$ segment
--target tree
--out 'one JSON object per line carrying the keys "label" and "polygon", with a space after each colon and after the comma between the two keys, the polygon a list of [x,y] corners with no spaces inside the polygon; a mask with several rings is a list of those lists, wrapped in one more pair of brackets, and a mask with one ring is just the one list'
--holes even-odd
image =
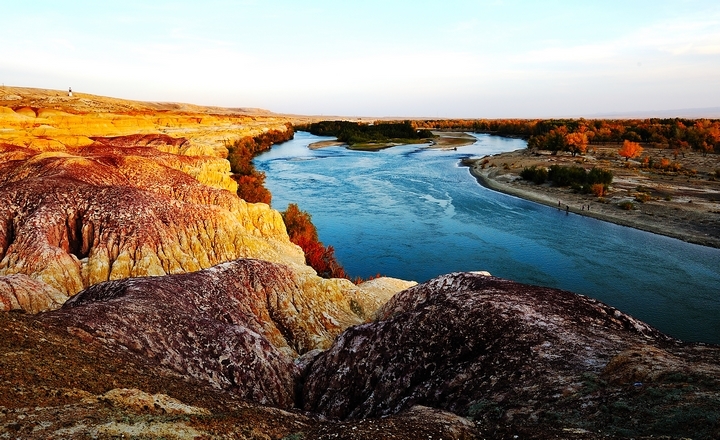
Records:
{"label": "tree", "polygon": [[556,129],[552,129],[545,137],[545,145],[547,149],[556,153],[559,151],[565,151],[567,148],[566,138],[567,130],[565,126],[561,126]]}
{"label": "tree", "polygon": [[632,158],[639,157],[643,150],[643,148],[636,142],[625,140],[622,147],[618,151],[619,155],[626,158],[626,161]]}
{"label": "tree", "polygon": [[577,153],[582,154],[586,153],[588,144],[588,139],[586,134],[581,132],[574,132],[566,135],[565,140],[568,149],[574,157]]}
{"label": "tree", "polygon": [[317,230],[311,220],[311,215],[304,211],[300,210],[297,204],[289,204],[287,210],[281,213],[291,242],[301,247],[305,255],[306,263],[314,269],[315,269],[319,276],[326,278],[348,278],[347,274],[335,257],[334,250],[332,246],[325,247],[318,239]]}

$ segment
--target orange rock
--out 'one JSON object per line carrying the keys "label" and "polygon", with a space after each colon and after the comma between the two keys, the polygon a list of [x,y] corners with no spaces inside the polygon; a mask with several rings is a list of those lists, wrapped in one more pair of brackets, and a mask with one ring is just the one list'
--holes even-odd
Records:
{"label": "orange rock", "polygon": [[[0,256],[0,275],[21,273],[38,280],[67,295],[72,295],[88,286],[103,280],[194,271],[241,257],[252,257],[302,266],[304,259],[301,251],[289,241],[280,214],[265,205],[249,205],[232,193],[203,185],[177,168],[199,166],[200,159],[163,154],[153,149],[123,149],[124,155],[106,147],[82,149],[79,155],[57,152],[36,154],[23,161],[13,161],[0,165]],[[32,150],[12,148],[1,149],[5,154],[31,155]]]}

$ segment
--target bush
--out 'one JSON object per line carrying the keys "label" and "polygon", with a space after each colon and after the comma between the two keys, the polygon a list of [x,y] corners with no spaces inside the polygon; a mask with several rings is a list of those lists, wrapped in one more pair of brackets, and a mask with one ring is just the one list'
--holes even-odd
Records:
{"label": "bush", "polygon": [[597,197],[601,197],[605,195],[607,188],[606,186],[600,183],[595,183],[597,184],[592,184],[590,187],[590,193],[591,193]]}
{"label": "bush", "polygon": [[264,184],[266,176],[264,172],[259,172],[253,169],[250,174],[243,175],[239,174],[235,174],[231,177],[238,183],[237,195],[244,200],[250,203],[265,203],[269,205],[271,202],[272,196],[269,190],[263,186]]}
{"label": "bush", "polygon": [[525,167],[520,173],[520,177],[526,180],[531,181],[537,184],[541,184],[545,182],[548,177],[548,173],[547,169],[543,168],[537,168],[535,165],[530,167]]}
{"label": "bush", "polygon": [[567,167],[558,165],[552,165],[548,173],[548,180],[550,180],[557,186],[570,186],[579,191],[586,193],[592,192],[592,185],[597,184],[609,185],[612,181],[613,175],[611,171],[597,168],[592,168],[588,173],[584,168],[575,166],[571,167]]}
{"label": "bush", "polygon": [[647,202],[651,200],[651,196],[649,194],[645,193],[637,193],[635,196],[635,200],[637,200],[639,202],[643,203]]}
{"label": "bush", "polygon": [[619,207],[624,210],[632,210],[634,209],[634,205],[632,202],[628,201],[624,201],[619,204]]}
{"label": "bush", "polygon": [[582,184],[586,183],[587,172],[583,168],[574,166],[572,167],[567,167],[556,165],[551,165],[548,175],[548,179],[552,181],[557,186],[571,186],[573,183],[578,184]]}
{"label": "bush", "polygon": [[319,241],[316,228],[312,222],[310,214],[299,209],[298,205],[294,204],[290,204],[285,212],[281,213],[291,242],[301,247],[305,255],[306,263],[313,268],[317,272],[319,276],[326,278],[348,278],[344,269],[337,260],[334,254],[334,248],[331,246],[326,247]]}
{"label": "bush", "polygon": [[591,185],[596,184],[602,184],[607,185],[611,184],[613,179],[613,175],[611,171],[598,168],[592,168],[588,173],[587,179],[587,183]]}

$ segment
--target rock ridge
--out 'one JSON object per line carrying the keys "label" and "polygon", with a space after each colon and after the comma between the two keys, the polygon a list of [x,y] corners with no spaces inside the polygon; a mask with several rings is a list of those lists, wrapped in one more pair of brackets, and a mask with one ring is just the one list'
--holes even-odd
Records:
{"label": "rock ridge", "polygon": [[[375,321],[352,327],[341,334],[329,349],[315,357],[304,380],[301,406],[306,410],[345,420],[383,417],[405,411],[416,405],[430,406],[472,418],[489,433],[505,436],[509,425],[517,433],[519,426],[536,435],[551,426],[563,426],[555,417],[560,414],[582,432],[611,424],[638,432],[665,424],[668,419],[660,403],[642,407],[643,427],[614,418],[607,402],[651,400],[652,393],[674,392],[673,378],[685,375],[692,370],[709,381],[715,397],[719,396],[720,348],[699,344],[684,344],[603,303],[574,293],[526,285],[474,273],[455,273],[445,275],[398,293],[379,310]],[[695,408],[720,408],[720,399],[709,405],[689,388],[682,397],[683,405]],[[708,423],[702,409],[695,414],[697,424]],[[649,386],[653,390],[644,395],[637,391]]]}
{"label": "rock ridge", "polygon": [[354,305],[387,300],[364,291],[346,280],[326,280],[294,271],[288,266],[252,259],[239,259],[197,272],[157,277],[132,278],[95,284],[67,301],[61,309],[41,315],[40,320],[83,337],[102,341],[105,345],[132,352],[162,366],[233,392],[246,399],[283,408],[292,407],[295,397],[295,385],[299,372],[293,361],[299,354],[329,347],[336,336],[349,326],[363,322],[365,318]]}

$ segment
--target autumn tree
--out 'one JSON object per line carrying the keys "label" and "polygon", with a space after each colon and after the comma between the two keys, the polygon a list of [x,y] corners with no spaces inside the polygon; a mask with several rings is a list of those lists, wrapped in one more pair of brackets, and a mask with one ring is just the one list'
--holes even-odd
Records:
{"label": "autumn tree", "polygon": [[300,210],[297,204],[289,204],[287,210],[281,213],[291,242],[301,247],[305,255],[306,263],[313,268],[317,272],[319,276],[326,278],[348,278],[344,269],[337,260],[334,253],[334,249],[331,245],[326,247],[319,241],[316,227],[315,227],[311,220],[311,215],[304,211]]}
{"label": "autumn tree", "polygon": [[573,157],[577,154],[583,154],[587,152],[588,138],[586,134],[582,132],[576,132],[574,133],[570,133],[565,136],[565,142],[569,151],[571,152]]}
{"label": "autumn tree", "polygon": [[643,148],[636,142],[625,140],[622,147],[618,151],[619,155],[626,158],[626,161],[632,158],[639,157],[643,150]]}
{"label": "autumn tree", "polygon": [[238,183],[237,195],[244,200],[251,203],[265,203],[269,205],[271,203],[272,195],[268,189],[264,185],[266,177],[265,173],[253,170],[251,174],[244,174],[246,175],[236,174],[232,175],[232,178]]}

